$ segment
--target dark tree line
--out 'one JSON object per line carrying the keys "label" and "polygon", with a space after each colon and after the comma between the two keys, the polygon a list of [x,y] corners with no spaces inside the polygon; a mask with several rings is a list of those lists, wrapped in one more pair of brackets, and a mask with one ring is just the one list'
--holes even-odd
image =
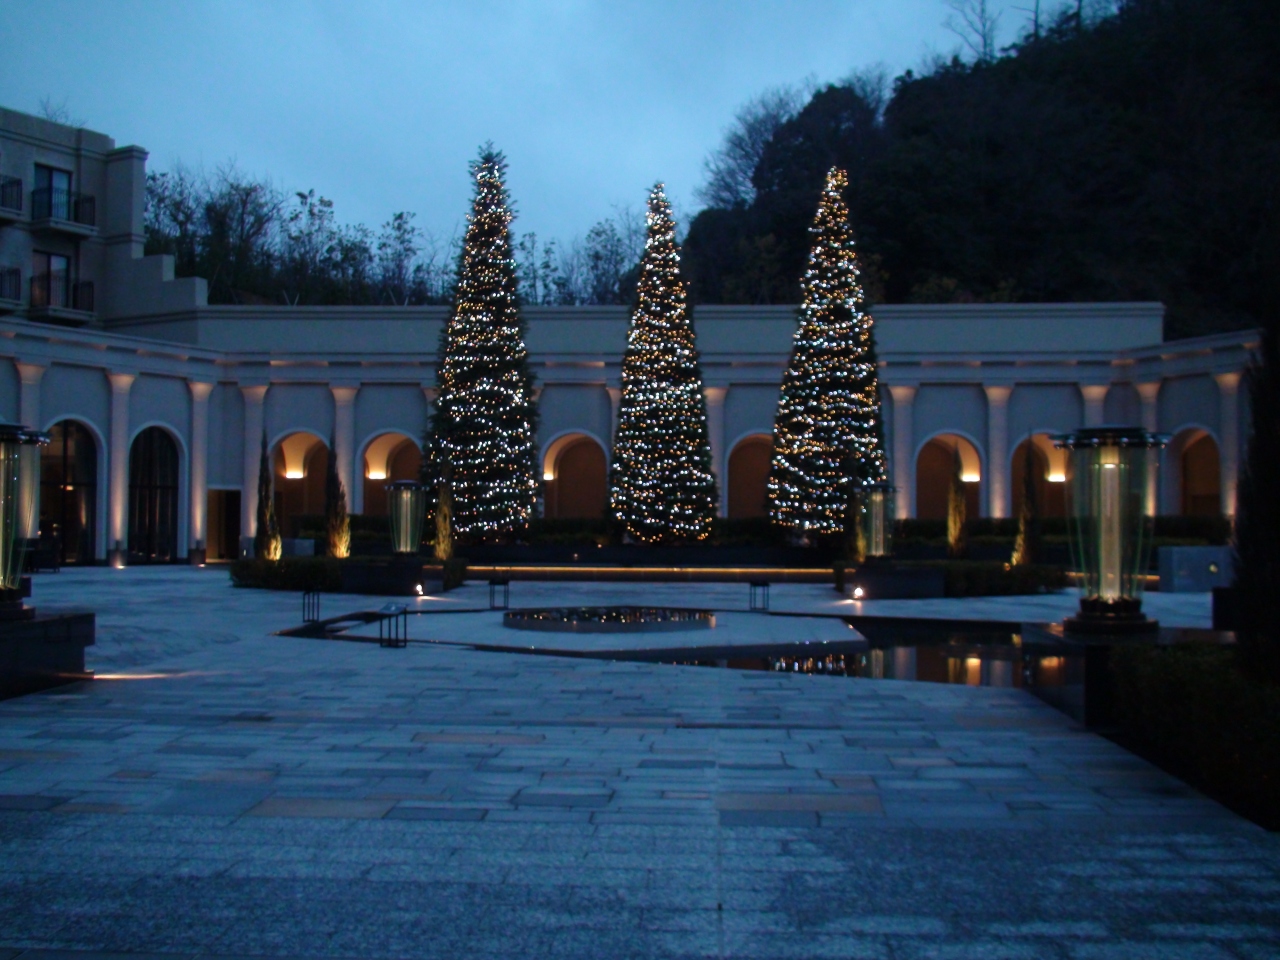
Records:
{"label": "dark tree line", "polygon": [[866,77],[818,91],[795,114],[777,116],[772,133],[754,155],[750,189],[703,211],[691,225],[685,250],[694,299],[701,302],[798,303],[808,240],[806,229],[828,168],[839,165],[851,172],[848,199],[864,260],[864,282],[872,302],[1068,301],[1153,299],[1168,304],[1168,335],[1185,336],[1256,325],[1265,319],[1269,285],[1280,266],[1280,90],[1273,61],[1280,44],[1280,5],[1271,0],[1126,0],[1111,15],[1091,20],[1079,2],[1037,19],[1024,38],[999,56],[939,64],[923,77],[907,72],[894,83],[886,104]]}
{"label": "dark tree line", "polygon": [[[179,166],[174,171],[148,174],[146,206],[146,254],[173,254],[177,276],[199,276],[208,279],[211,304],[338,305],[404,305],[452,303],[461,238],[442,243],[414,223],[414,213],[396,212],[376,234],[366,226],[339,224],[332,201],[311,191],[285,194],[268,181],[247,176],[231,165],[200,176]],[[525,234],[516,247],[522,301],[535,304],[629,304],[633,297],[644,240],[644,218],[626,208],[594,225],[586,235],[562,247],[554,241],[541,244],[534,233]]]}

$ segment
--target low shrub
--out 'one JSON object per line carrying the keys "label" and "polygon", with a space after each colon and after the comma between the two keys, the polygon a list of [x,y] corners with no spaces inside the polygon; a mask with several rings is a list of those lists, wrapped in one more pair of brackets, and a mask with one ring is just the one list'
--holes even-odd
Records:
{"label": "low shrub", "polygon": [[1246,676],[1239,668],[1235,647],[1190,643],[1163,647],[1145,645],[1115,646],[1110,661],[1114,690],[1116,739],[1195,787],[1271,830],[1280,830],[1280,687]]}
{"label": "low shrub", "polygon": [[442,589],[446,592],[462,585],[466,581],[467,567],[466,559],[455,556],[442,563]]}
{"label": "low shrub", "polygon": [[240,587],[279,590],[337,592],[341,586],[339,562],[335,559],[323,557],[287,557],[276,561],[252,558],[235,560],[230,567],[230,577],[234,586]]}
{"label": "low shrub", "polygon": [[[1068,586],[1067,574],[1061,567],[1049,565],[1033,565],[1011,566],[998,562],[962,560],[929,561],[902,562],[902,567],[918,567],[941,568],[945,575],[945,597],[962,597],[1026,595],[1062,589]],[[837,591],[844,592],[847,571],[857,566],[841,562],[835,565],[835,583]]]}

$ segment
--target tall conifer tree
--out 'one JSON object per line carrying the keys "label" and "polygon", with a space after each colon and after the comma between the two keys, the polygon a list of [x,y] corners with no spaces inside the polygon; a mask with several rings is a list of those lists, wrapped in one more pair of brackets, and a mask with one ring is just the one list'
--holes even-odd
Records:
{"label": "tall conifer tree", "polygon": [[518,305],[516,275],[509,233],[511,213],[504,181],[506,160],[488,144],[470,168],[475,184],[473,207],[461,254],[455,303],[445,334],[432,429],[449,474],[454,526],[459,531],[484,536],[503,535],[524,527],[532,515],[537,490],[535,440],[537,416],[533,383]]}
{"label": "tall conifer tree", "polygon": [[803,298],[789,365],[784,377],[775,423],[773,456],[768,484],[769,513],[775,523],[799,532],[836,533],[843,529],[851,484],[862,485],[886,480],[872,316],[864,311],[854,240],[843,195],[848,180],[843,169],[830,169],[810,233],[814,240],[802,284]]}
{"label": "tall conifer tree", "polygon": [[611,511],[634,539],[647,543],[705,539],[709,535],[718,500],[711,459],[703,384],[694,333],[679,269],[680,256],[670,205],[659,182],[649,194],[647,221],[648,232],[637,288],[637,303],[632,317],[622,368],[622,390],[614,441],[610,502]]}

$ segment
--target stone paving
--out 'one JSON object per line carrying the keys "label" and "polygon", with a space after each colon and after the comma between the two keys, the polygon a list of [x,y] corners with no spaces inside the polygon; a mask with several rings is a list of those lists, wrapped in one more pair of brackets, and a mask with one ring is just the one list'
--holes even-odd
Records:
{"label": "stone paving", "polygon": [[[80,603],[100,610],[99,646],[89,651],[98,681],[0,703],[0,960],[113,955],[335,957],[838,957],[1259,958],[1280,956],[1280,842],[1021,691],[506,654],[419,643],[400,649],[269,635],[299,620],[298,597],[229,588],[223,571],[156,568],[70,571],[36,578],[36,601],[50,608]],[[680,586],[684,606],[747,605],[714,586]],[[325,596],[326,614],[377,606],[383,601]],[[825,597],[774,590],[806,610]],[[453,604],[488,599],[483,585],[453,595]],[[625,595],[600,589],[595,603]],[[648,602],[670,602],[650,585]]]}

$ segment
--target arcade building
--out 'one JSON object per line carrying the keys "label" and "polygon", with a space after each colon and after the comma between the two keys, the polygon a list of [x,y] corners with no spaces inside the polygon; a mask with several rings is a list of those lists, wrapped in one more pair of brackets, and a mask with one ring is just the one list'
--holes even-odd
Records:
{"label": "arcade building", "polygon": [[[171,257],[143,255],[146,151],[102,135],[0,108],[0,418],[42,429],[53,439],[43,452],[39,529],[69,564],[209,561],[235,558],[254,532],[260,444],[267,437],[282,528],[322,510],[325,465],[332,445],[353,514],[385,514],[384,483],[418,476],[420,441],[434,390],[436,345],[447,307],[209,306],[203,278],[175,279]],[[1028,444],[1043,513],[1063,512],[1064,461],[1049,436],[1085,426],[1125,422],[1172,435],[1149,497],[1160,514],[1234,515],[1237,477],[1247,413],[1240,399],[1241,378],[1258,337],[1249,331],[1165,342],[1160,303],[1052,303],[1034,304],[886,305],[873,308],[888,452],[899,517],[943,518],[955,450],[959,449],[971,516],[1011,517],[1019,507]],[[526,307],[527,341],[539,390],[543,516],[600,517],[606,505],[606,473],[630,311],[625,306]],[[796,323],[795,306],[702,306],[693,309],[722,516],[763,515],[773,417]]]}

